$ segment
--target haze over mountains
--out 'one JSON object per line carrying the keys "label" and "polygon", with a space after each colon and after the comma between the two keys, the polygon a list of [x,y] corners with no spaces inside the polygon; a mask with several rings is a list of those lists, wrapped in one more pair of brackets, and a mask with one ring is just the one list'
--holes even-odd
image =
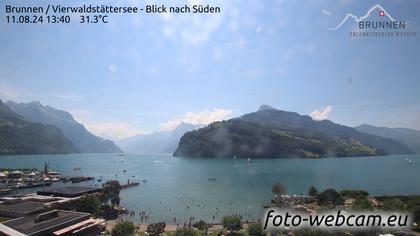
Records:
{"label": "haze over mountains", "polygon": [[74,153],[79,151],[70,140],[66,138],[61,130],[54,126],[31,122],[10,109],[0,101],[0,154],[57,154]]}
{"label": "haze over mountains", "polygon": [[278,110],[264,104],[257,112],[250,113],[227,121],[215,122],[204,128],[186,133],[181,139],[173,156],[202,157],[231,157],[246,158],[250,157],[265,158],[309,157],[313,158],[329,157],[368,156],[394,154],[413,154],[413,151],[397,141],[391,139],[364,133],[353,128],[333,123],[328,120],[316,121],[308,116],[302,116],[297,113]]}
{"label": "haze over mountains", "polygon": [[412,150],[417,154],[420,154],[420,131],[406,128],[396,128],[378,127],[370,125],[365,124],[354,128],[360,131],[366,133],[379,136],[388,138],[396,140],[403,144]]}
{"label": "haze over mountains", "polygon": [[176,150],[179,141],[182,136],[187,132],[197,129],[201,127],[200,125],[194,125],[182,122],[174,130],[170,131],[166,131],[156,132],[149,134],[144,134],[138,135],[124,139],[118,140],[117,143],[125,152],[130,153],[142,154],[149,153],[172,153]]}
{"label": "haze over mountains", "polygon": [[10,101],[6,102],[6,104],[9,108],[29,121],[34,122],[51,125],[58,127],[68,139],[72,141],[79,151],[83,153],[119,153],[123,151],[111,141],[103,139],[90,133],[84,126],[76,121],[70,113],[49,106],[45,106],[38,102],[21,103],[17,103]]}
{"label": "haze over mountains", "polygon": [[[420,131],[401,128],[394,129],[364,125],[353,128],[334,123],[328,120],[316,121],[310,117],[293,112],[278,110],[263,104],[258,111],[250,113],[225,121],[215,122],[203,128],[199,125],[182,123],[172,131],[163,131],[139,135],[117,141],[124,151],[128,153],[144,154],[159,153],[174,153],[174,156],[201,157],[207,157],[270,158],[306,157],[314,158],[331,157],[365,156],[395,154],[407,154],[420,153]],[[111,141],[99,137],[92,134],[69,113],[49,106],[45,106],[38,102],[20,103],[9,101],[4,104],[0,100],[0,154],[42,154],[83,152],[88,153],[109,153],[124,152]]]}

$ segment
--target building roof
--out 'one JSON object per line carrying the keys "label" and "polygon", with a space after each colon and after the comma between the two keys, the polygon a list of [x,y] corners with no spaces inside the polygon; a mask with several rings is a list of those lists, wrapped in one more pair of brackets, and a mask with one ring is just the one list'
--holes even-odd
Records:
{"label": "building roof", "polygon": [[55,231],[62,229],[86,220],[90,218],[90,214],[86,213],[67,211],[59,210],[55,210],[41,214],[36,214],[23,217],[3,222],[3,225],[26,235],[48,235]]}
{"label": "building roof", "polygon": [[74,197],[78,197],[87,194],[99,192],[101,190],[98,188],[87,187],[73,186],[67,186],[69,187],[64,187],[40,191],[37,192],[38,195],[51,196],[63,197],[67,197],[71,198]]}
{"label": "building roof", "polygon": [[40,202],[32,201],[19,201],[15,203],[1,204],[0,207],[0,214],[1,216],[12,217],[18,217],[26,215],[32,213],[44,210],[45,208],[44,203]]}

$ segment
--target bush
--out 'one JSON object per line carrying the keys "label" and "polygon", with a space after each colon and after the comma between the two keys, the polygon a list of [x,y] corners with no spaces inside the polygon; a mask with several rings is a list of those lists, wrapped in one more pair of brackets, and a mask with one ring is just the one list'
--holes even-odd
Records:
{"label": "bush", "polygon": [[222,227],[229,231],[237,231],[242,229],[241,217],[240,216],[230,215],[232,216],[227,216],[223,217],[222,222]]}
{"label": "bush", "polygon": [[111,236],[127,236],[134,235],[135,231],[135,225],[130,221],[121,221],[114,226],[111,232]]}
{"label": "bush", "polygon": [[172,235],[173,236],[199,236],[199,233],[195,230],[193,228],[183,227],[184,228],[180,228],[175,231]]}
{"label": "bush", "polygon": [[253,223],[248,226],[247,231],[250,236],[266,236],[266,234],[263,230],[261,224],[257,223]]}
{"label": "bush", "polygon": [[330,188],[325,190],[319,194],[317,196],[318,204],[322,206],[333,206],[342,205],[344,204],[344,200],[343,199],[338,192],[334,189]]}

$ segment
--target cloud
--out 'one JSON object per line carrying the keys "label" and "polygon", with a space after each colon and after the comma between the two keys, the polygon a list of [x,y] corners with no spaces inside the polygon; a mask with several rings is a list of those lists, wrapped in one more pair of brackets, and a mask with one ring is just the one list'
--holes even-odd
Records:
{"label": "cloud", "polygon": [[105,137],[111,137],[114,139],[120,139],[130,137],[139,134],[146,133],[142,130],[140,130],[133,127],[129,123],[121,122],[97,122],[93,121],[90,117],[90,112],[86,110],[72,110],[71,113],[76,121],[83,124],[89,131],[98,136]]}
{"label": "cloud", "polygon": [[329,115],[332,111],[333,110],[332,106],[328,106],[330,105],[322,107],[318,109],[317,109],[310,113],[310,116],[315,120],[323,120],[327,119]]}
{"label": "cloud", "polygon": [[216,121],[219,121],[225,119],[229,117],[233,114],[233,111],[229,109],[217,108],[215,108],[211,110],[207,110],[199,112],[186,112],[182,118],[176,118],[163,123],[159,124],[162,129],[166,130],[170,130],[175,128],[182,122],[188,123],[196,125],[206,125]]}
{"label": "cloud", "polygon": [[331,12],[325,9],[322,9],[322,13],[329,16],[330,14],[331,16]]}
{"label": "cloud", "polygon": [[98,123],[94,123],[85,125],[87,129],[93,133],[99,136],[108,136],[113,137],[118,139],[130,137],[139,134],[144,133],[143,131],[135,129],[136,128],[131,127],[128,123],[108,122],[102,122]]}
{"label": "cloud", "polygon": [[109,66],[109,70],[114,73],[115,72],[118,70],[118,66],[114,65],[116,64],[112,64]]}

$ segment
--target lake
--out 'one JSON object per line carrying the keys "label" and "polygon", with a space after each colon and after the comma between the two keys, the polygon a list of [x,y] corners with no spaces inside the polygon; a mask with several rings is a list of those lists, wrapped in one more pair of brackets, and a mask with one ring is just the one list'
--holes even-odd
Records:
{"label": "lake", "polygon": [[[311,159],[273,159],[253,160],[249,165],[246,160],[220,159],[200,159],[176,158],[169,155],[126,155],[122,163],[118,154],[70,154],[66,155],[34,155],[0,156],[0,168],[43,168],[44,162],[48,162],[51,168],[60,172],[64,175],[85,175],[99,178],[101,175],[104,180],[117,179],[124,183],[129,179],[137,181],[148,180],[138,186],[122,191],[121,196],[121,205],[137,212],[141,210],[150,214],[149,222],[164,221],[171,224],[175,215],[180,222],[187,221],[189,217],[194,216],[196,220],[203,219],[209,222],[219,221],[222,216],[229,214],[240,213],[250,220],[259,218],[263,210],[261,206],[270,202],[272,184],[280,181],[286,186],[289,193],[296,194],[306,194],[309,187],[314,184],[320,191],[326,188],[332,187],[338,190],[348,188],[368,190],[371,195],[393,195],[420,194],[420,155],[407,156],[414,161],[409,165],[404,156],[341,158]],[[100,184],[94,180],[84,184],[91,185]],[[81,167],[81,171],[72,171],[76,167]],[[52,184],[55,188],[61,184]]]}

